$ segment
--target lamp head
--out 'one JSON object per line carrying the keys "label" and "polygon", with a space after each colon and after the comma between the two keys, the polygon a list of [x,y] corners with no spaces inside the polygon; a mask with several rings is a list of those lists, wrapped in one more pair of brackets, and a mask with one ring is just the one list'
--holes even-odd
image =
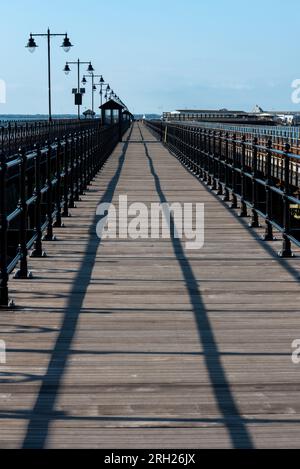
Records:
{"label": "lamp head", "polygon": [[68,53],[73,46],[70,41],[70,38],[69,40],[67,33],[64,39],[63,43],[61,47],[63,48],[66,53]]}
{"label": "lamp head", "polygon": [[64,70],[64,72],[67,76],[69,74],[71,70],[68,64],[66,64]]}
{"label": "lamp head", "polygon": [[30,37],[27,44],[26,48],[28,48],[29,52],[33,53],[36,49],[38,47],[31,33],[30,36]]}
{"label": "lamp head", "polygon": [[94,71],[94,69],[91,63],[90,63],[87,70],[88,72],[88,73],[92,74]]}

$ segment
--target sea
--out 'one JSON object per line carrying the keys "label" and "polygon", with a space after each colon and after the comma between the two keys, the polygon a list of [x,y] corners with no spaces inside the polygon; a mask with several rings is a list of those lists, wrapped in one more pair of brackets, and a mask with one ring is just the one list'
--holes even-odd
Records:
{"label": "sea", "polygon": [[[7,115],[3,114],[2,116],[0,113],[0,122],[23,121],[37,121],[48,120],[48,115],[39,114],[33,115],[28,115],[14,114],[16,115],[11,114]],[[54,120],[55,119],[76,119],[78,115],[62,114],[60,115],[53,115]]]}
{"label": "sea", "polygon": [[[41,114],[31,115],[25,115],[17,114],[13,115],[11,114],[7,115],[3,114],[1,115],[0,113],[0,122],[19,121],[35,121],[48,120],[48,115]],[[60,114],[58,115],[53,115],[53,119],[77,119],[77,114]],[[146,118],[149,119],[160,119],[161,115],[151,114],[146,114]],[[135,115],[135,119],[140,119],[144,116],[141,114]]]}

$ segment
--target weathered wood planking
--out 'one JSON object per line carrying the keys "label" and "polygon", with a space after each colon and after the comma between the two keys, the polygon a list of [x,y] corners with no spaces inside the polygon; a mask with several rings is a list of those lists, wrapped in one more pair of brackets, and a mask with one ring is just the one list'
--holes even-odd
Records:
{"label": "weathered wood planking", "polygon": [[[0,368],[0,448],[39,447],[125,448],[298,447],[300,439],[300,366],[291,362],[291,342],[300,336],[299,291],[300,259],[282,260],[275,256],[281,241],[265,244],[259,240],[260,230],[251,231],[246,228],[247,221],[241,220],[181,166],[179,162],[142,126],[148,157],[136,123],[125,152],[122,157],[123,144],[119,145],[66,223],[66,228],[55,230],[59,241],[45,244],[48,258],[29,261],[35,278],[30,281],[12,281],[13,296],[18,308],[12,312],[0,312],[1,339],[7,343],[7,365]],[[103,199],[117,203],[119,194],[127,194],[129,202],[195,202],[205,202],[205,247],[199,251],[185,251],[184,241],[160,240],[98,240],[95,231],[97,204]]]}

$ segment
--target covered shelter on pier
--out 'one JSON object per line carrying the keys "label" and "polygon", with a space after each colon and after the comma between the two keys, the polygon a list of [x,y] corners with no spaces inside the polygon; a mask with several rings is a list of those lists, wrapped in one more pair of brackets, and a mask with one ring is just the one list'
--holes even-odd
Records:
{"label": "covered shelter on pier", "polygon": [[87,110],[83,112],[84,117],[87,119],[94,119],[96,115],[96,114],[93,110],[89,109],[87,109]]}
{"label": "covered shelter on pier", "polygon": [[101,119],[102,125],[110,125],[119,124],[119,132],[120,142],[122,139],[122,134],[123,116],[123,112],[124,106],[123,106],[114,100],[110,99],[100,107],[101,113]]}
{"label": "covered shelter on pier", "polygon": [[131,122],[135,119],[134,118],[133,114],[128,111],[128,109],[125,109],[123,112],[123,121],[127,122]]}

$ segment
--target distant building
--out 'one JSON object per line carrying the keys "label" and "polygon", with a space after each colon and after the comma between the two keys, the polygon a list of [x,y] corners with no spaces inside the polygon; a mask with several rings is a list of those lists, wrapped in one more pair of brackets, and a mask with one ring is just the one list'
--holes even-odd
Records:
{"label": "distant building", "polygon": [[256,104],[252,112],[254,114],[258,114],[263,113],[263,109],[257,105]]}
{"label": "distant building", "polygon": [[84,112],[83,111],[83,115],[84,115],[86,119],[91,119],[95,118],[96,114],[95,112],[89,109],[87,110]]}
{"label": "distant building", "polygon": [[215,110],[193,110],[189,109],[172,111],[172,112],[163,112],[163,121],[186,121],[197,122],[201,121],[212,122],[230,123],[254,125],[300,125],[300,113],[292,112],[264,111],[260,106],[256,105],[252,112],[248,113],[243,111],[229,110],[225,109]]}

